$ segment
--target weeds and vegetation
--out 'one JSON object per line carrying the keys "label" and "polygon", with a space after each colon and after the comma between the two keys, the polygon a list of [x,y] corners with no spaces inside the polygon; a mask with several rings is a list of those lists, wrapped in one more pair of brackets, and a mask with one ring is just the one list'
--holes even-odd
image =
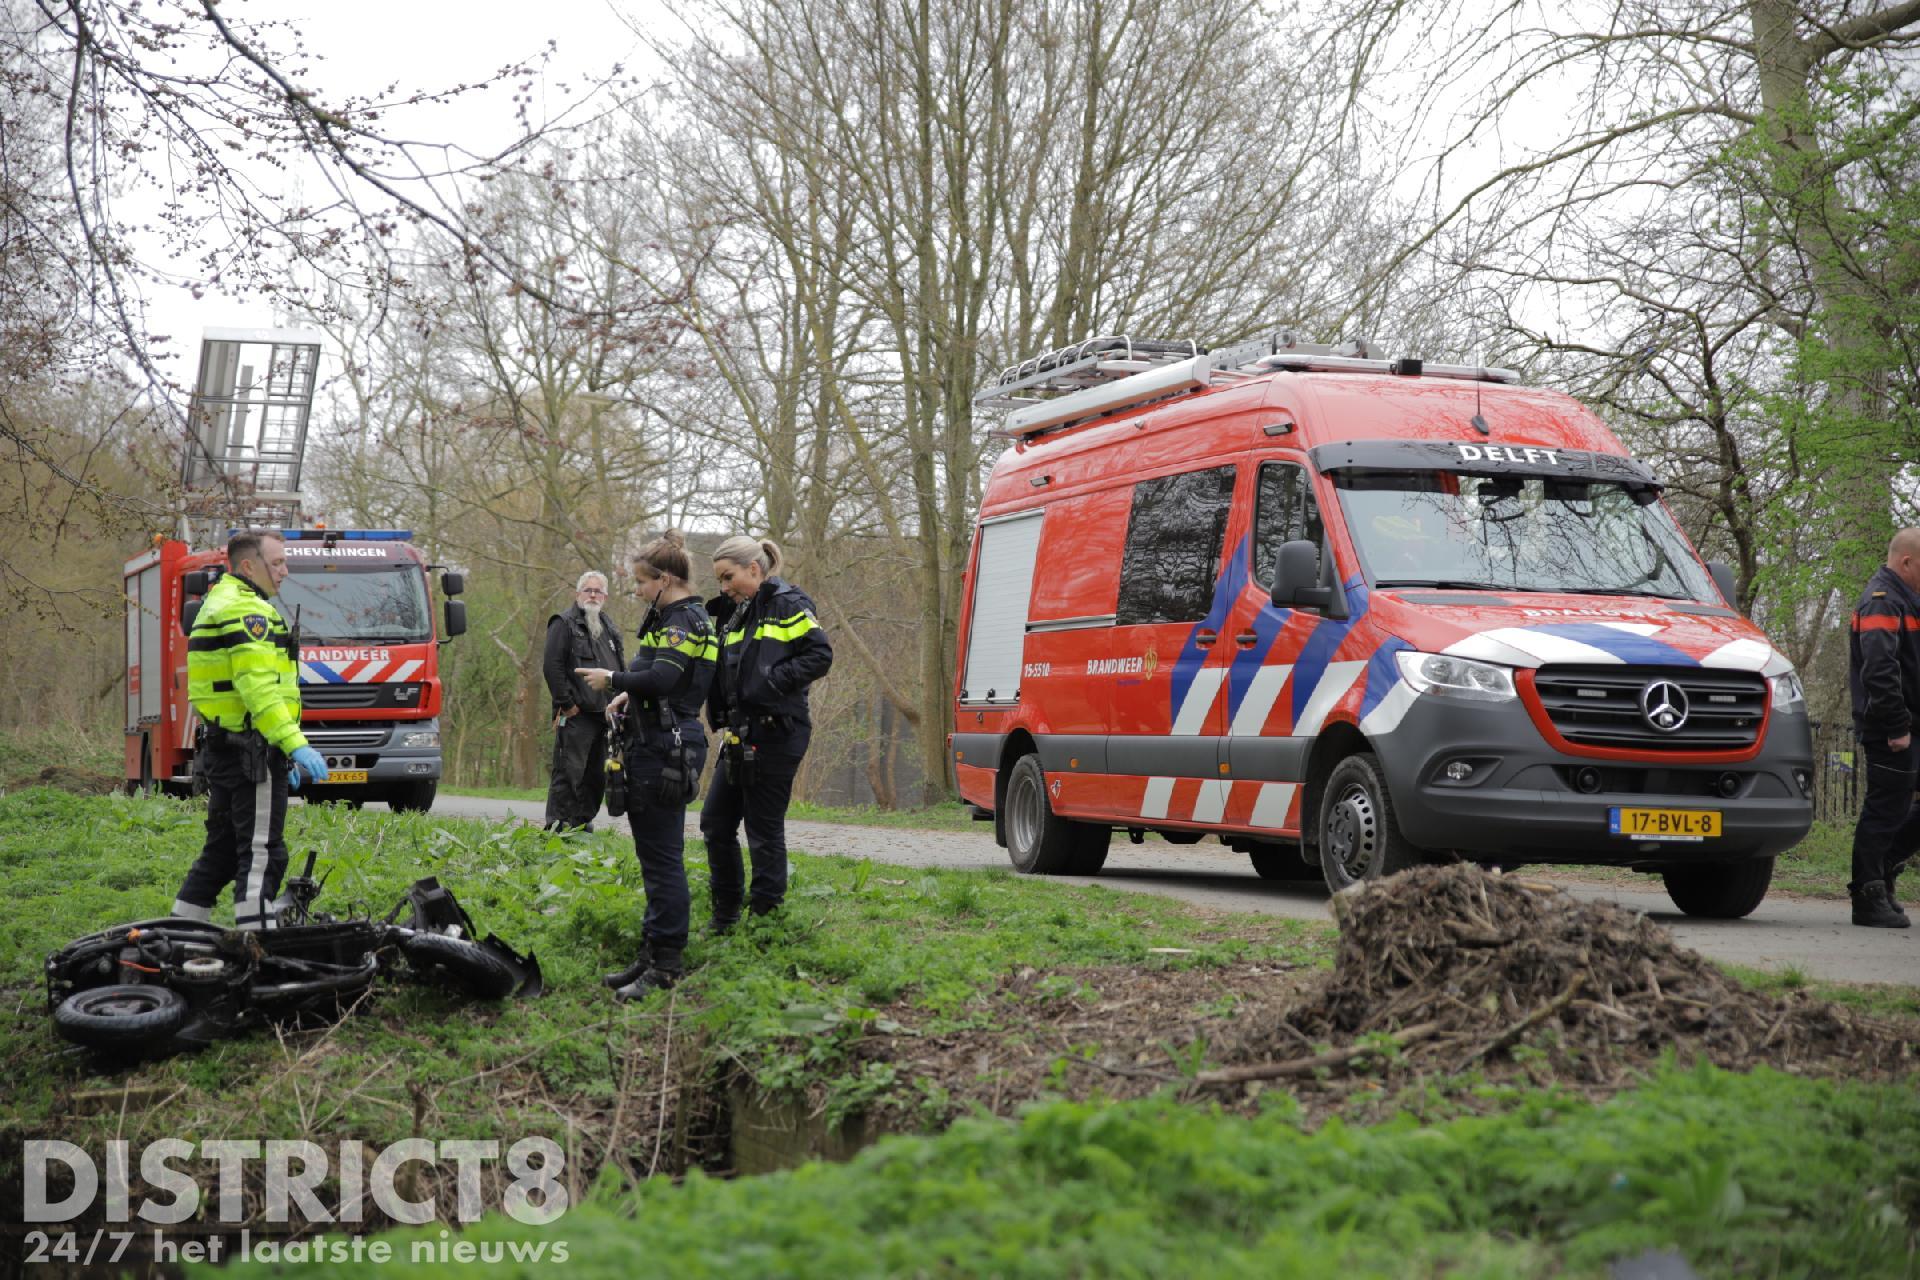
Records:
{"label": "weeds and vegetation", "polygon": [[[1749,1075],[1665,1068],[1640,1089],[1600,1104],[1543,1090],[1515,1096],[1509,1110],[1424,1127],[1406,1119],[1362,1130],[1331,1123],[1305,1132],[1284,1092],[1250,1120],[1157,1100],[1126,1104],[1056,1103],[1033,1108],[1018,1121],[966,1120],[937,1138],[889,1139],[844,1165],[813,1164],[791,1173],[725,1183],[694,1174],[679,1186],[599,1184],[587,1204],[538,1229],[495,1216],[460,1238],[472,1243],[566,1241],[568,1274],[587,1280],[644,1273],[680,1276],[1156,1276],[1603,1277],[1611,1260],[1674,1247],[1707,1276],[1899,1277],[1912,1274],[1913,1216],[1920,1207],[1920,1102],[1909,1088],[1815,1082],[1762,1070]],[[433,1258],[447,1237],[431,1228],[386,1236],[404,1264],[418,1241]],[[243,1266],[239,1275],[357,1276],[351,1268]],[[443,1275],[434,1265],[396,1265],[382,1274]],[[507,1266],[492,1275],[533,1276],[536,1268]]]}
{"label": "weeds and vegetation", "polygon": [[124,737],[119,734],[106,734],[62,727],[58,728],[15,728],[0,732],[0,786],[11,788],[20,785],[44,768],[57,765],[116,779],[123,776]]}
{"label": "weeds and vegetation", "polygon": [[[1148,1274],[1299,1275],[1600,1276],[1608,1259],[1653,1245],[1676,1245],[1708,1275],[1905,1275],[1920,1207],[1920,1105],[1911,1089],[1665,1068],[1651,1083],[1596,1105],[1546,1080],[1525,1088],[1468,1072],[1336,1114],[1400,1114],[1382,1125],[1354,1128],[1274,1084],[1222,1108],[1175,1102],[1221,1048],[1204,1035],[1166,1039],[1156,1058],[1169,1095],[1121,1104],[1084,1096],[1104,1047],[1088,1039],[1037,1061],[1035,1097],[1079,1091],[1010,1121],[976,1118],[928,1140],[892,1140],[843,1167],[815,1165],[765,1179],[628,1182],[633,1174],[674,1169],[679,1122],[662,1101],[741,1069],[767,1089],[806,1095],[828,1122],[882,1107],[906,1124],[945,1125],[960,1095],[915,1069],[915,1046],[935,1038],[1006,1038],[1018,1006],[1059,1024],[1145,996],[1145,974],[1196,978],[1189,1018],[1265,1018],[1256,968],[1326,964],[1331,931],[1315,923],[1203,913],[1162,899],[986,873],[907,870],[855,859],[796,856],[787,912],[715,940],[696,927],[689,980],[670,996],[616,1008],[594,979],[637,947],[642,894],[625,833],[560,836],[529,827],[299,805],[288,820],[294,855],[321,848],[325,907],[385,910],[422,873],[453,886],[480,926],[541,957],[550,993],[536,1002],[480,1007],[431,989],[393,987],[333,1030],[233,1040],[192,1056],[112,1071],[60,1051],[38,994],[43,955],[84,931],[162,911],[201,840],[203,810],[192,802],[28,790],[0,797],[0,991],[14,1016],[0,1025],[0,1130],[57,1136],[97,1150],[107,1138],[309,1137],[321,1142],[546,1135],[564,1144],[586,1202],[543,1230],[493,1218],[449,1238],[438,1226],[393,1236],[404,1264],[411,1246],[566,1239],[576,1274]],[[696,922],[706,913],[703,850],[689,846]],[[1911,993],[1872,1007],[1895,1014],[1913,1006]]]}
{"label": "weeds and vegetation", "polygon": [[[16,1014],[0,1026],[0,1067],[14,1083],[0,1107],[0,1126],[36,1131],[53,1125],[73,1141],[88,1122],[63,1115],[67,1094],[101,1086],[153,1087],[170,1101],[129,1121],[156,1133],[246,1123],[291,1138],[323,1120],[338,1132],[406,1137],[419,1112],[450,1131],[505,1124],[527,1133],[564,1133],[569,1108],[611,1115],[622,1087],[664,1041],[665,1002],[617,1008],[596,981],[600,972],[629,960],[639,947],[643,896],[630,838],[610,830],[565,836],[520,826],[322,806],[294,806],[286,832],[295,857],[320,848],[324,909],[384,912],[416,877],[433,873],[456,892],[480,927],[540,956],[550,993],[537,1001],[478,1007],[429,989],[387,988],[373,1006],[324,1036],[251,1037],[125,1073],[102,1073],[61,1055],[39,996],[43,957],[69,940],[112,923],[164,914],[203,837],[203,807],[166,798],[82,797],[33,788],[0,799],[0,870],[10,889],[0,908],[0,994]],[[689,843],[696,926],[688,958],[695,972],[674,1003],[676,1054],[697,1041],[714,1060],[741,1066],[772,1087],[849,1071],[848,1090],[872,1088],[847,1051],[862,1034],[885,1033],[874,1007],[903,1001],[922,1030],[975,1024],[986,1015],[975,1000],[1019,966],[1075,964],[1209,965],[1254,958],[1325,962],[1326,927],[1262,917],[1208,917],[1165,899],[1049,885],[999,873],[894,869],[857,859],[794,857],[788,909],[723,940],[707,937],[704,850]]]}

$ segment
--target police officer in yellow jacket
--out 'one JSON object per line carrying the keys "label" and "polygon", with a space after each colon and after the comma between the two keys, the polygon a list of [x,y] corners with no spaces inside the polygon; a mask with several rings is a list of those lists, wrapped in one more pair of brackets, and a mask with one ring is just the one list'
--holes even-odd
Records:
{"label": "police officer in yellow jacket", "polygon": [[276,532],[255,530],[234,534],[226,548],[230,568],[209,590],[196,617],[188,643],[189,699],[207,727],[201,761],[209,789],[204,848],[182,883],[171,913],[178,918],[207,920],[223,886],[233,883],[236,926],[244,931],[277,927],[279,910],[276,898],[289,855],[282,834],[290,785],[297,788],[301,772],[317,783],[329,775],[324,759],[308,745],[301,731],[296,639],[271,600],[288,572],[284,542]]}

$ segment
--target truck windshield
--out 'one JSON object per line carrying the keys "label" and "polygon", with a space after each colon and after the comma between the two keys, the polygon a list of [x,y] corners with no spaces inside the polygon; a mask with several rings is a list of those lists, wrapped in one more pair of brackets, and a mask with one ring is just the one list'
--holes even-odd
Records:
{"label": "truck windshield", "polygon": [[277,603],[280,612],[291,624],[297,607],[303,642],[324,644],[417,643],[431,640],[430,616],[424,574],[417,564],[391,563],[374,566],[347,566],[320,564],[296,564],[281,585]]}
{"label": "truck windshield", "polygon": [[1651,489],[1597,480],[1423,470],[1343,470],[1333,475],[1347,524],[1372,584],[1714,600],[1707,575]]}

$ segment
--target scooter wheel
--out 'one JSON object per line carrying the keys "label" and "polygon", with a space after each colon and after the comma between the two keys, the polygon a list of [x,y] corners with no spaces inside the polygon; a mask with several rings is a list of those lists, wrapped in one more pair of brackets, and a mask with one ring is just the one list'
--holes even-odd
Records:
{"label": "scooter wheel", "polygon": [[402,950],[411,966],[425,976],[444,976],[467,993],[477,998],[492,1000],[504,999],[512,993],[517,983],[514,973],[501,959],[478,944],[436,933],[417,933],[402,942]]}
{"label": "scooter wheel", "polygon": [[69,1041],[93,1048],[110,1049],[152,1046],[171,1037],[185,1022],[189,1007],[184,997],[168,987],[143,984],[122,984],[92,988],[74,993],[54,1009],[53,1018],[58,1032]]}

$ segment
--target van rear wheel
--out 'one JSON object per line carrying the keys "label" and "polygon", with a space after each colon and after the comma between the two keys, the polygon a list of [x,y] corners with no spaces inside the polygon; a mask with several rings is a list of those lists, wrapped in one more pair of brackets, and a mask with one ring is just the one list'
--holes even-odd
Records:
{"label": "van rear wheel", "polygon": [[1054,814],[1047,794],[1044,774],[1036,754],[1021,755],[1009,775],[1004,801],[1006,846],[1015,869],[1031,874],[1097,875],[1106,859],[1112,829],[1063,819]]}
{"label": "van rear wheel", "polygon": [[1690,916],[1718,919],[1737,919],[1746,917],[1758,907],[1768,891],[1776,860],[1769,857],[1730,863],[1718,863],[1666,868],[1662,873],[1669,897],[1682,912]]}
{"label": "van rear wheel", "polygon": [[1403,837],[1377,758],[1370,753],[1359,753],[1342,760],[1332,771],[1322,791],[1317,830],[1321,871],[1330,889],[1338,891],[1405,870],[1421,862],[1418,850]]}

